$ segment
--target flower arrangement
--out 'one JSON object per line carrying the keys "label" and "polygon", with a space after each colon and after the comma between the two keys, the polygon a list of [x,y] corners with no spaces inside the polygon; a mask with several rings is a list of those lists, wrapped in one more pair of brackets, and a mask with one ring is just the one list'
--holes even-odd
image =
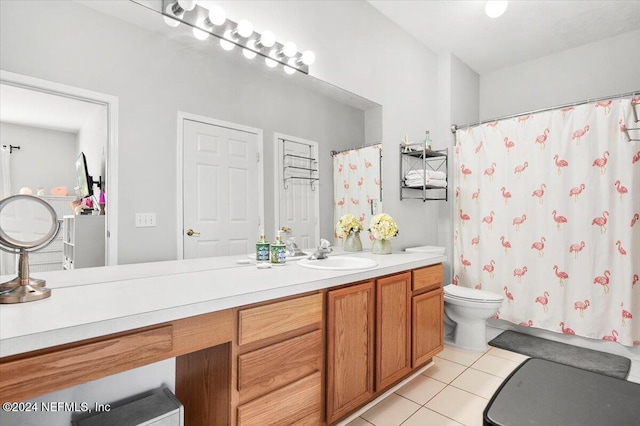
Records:
{"label": "flower arrangement", "polygon": [[340,218],[335,227],[337,235],[341,238],[345,238],[347,236],[351,233],[357,233],[363,230],[362,224],[354,215],[350,214],[345,214]]}
{"label": "flower arrangement", "polygon": [[394,219],[389,215],[385,213],[381,213],[372,217],[370,224],[369,229],[368,229],[377,240],[388,240],[394,237],[398,234],[398,227]]}

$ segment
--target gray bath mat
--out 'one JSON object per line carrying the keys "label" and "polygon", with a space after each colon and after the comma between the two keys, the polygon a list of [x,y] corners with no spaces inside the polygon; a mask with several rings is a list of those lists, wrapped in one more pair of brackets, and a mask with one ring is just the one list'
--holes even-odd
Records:
{"label": "gray bath mat", "polygon": [[508,330],[502,333],[492,340],[488,344],[495,347],[522,354],[535,358],[540,358],[598,373],[622,379],[626,379],[632,362],[627,358],[616,355],[553,341]]}

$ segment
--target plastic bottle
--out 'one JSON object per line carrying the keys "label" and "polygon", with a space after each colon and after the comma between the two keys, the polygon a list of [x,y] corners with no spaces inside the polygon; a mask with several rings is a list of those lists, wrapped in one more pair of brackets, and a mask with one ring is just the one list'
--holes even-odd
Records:
{"label": "plastic bottle", "polygon": [[271,264],[276,265],[281,265],[285,264],[286,260],[286,246],[282,239],[280,230],[278,230],[276,235],[275,240],[271,245],[270,249],[271,255]]}
{"label": "plastic bottle", "polygon": [[259,263],[269,262],[270,258],[270,245],[266,238],[264,231],[265,230],[261,230],[260,236],[256,244],[256,261]]}

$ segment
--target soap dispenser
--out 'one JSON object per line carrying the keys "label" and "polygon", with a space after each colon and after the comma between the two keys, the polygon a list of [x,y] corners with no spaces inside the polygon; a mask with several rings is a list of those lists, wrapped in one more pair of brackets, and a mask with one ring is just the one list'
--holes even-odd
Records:
{"label": "soap dispenser", "polygon": [[264,231],[265,230],[261,230],[260,236],[256,244],[256,261],[259,263],[270,262],[270,245],[266,238]]}
{"label": "soap dispenser", "polygon": [[286,246],[282,239],[280,230],[278,230],[275,240],[271,245],[270,249],[271,255],[271,264],[276,265],[284,265],[286,261]]}

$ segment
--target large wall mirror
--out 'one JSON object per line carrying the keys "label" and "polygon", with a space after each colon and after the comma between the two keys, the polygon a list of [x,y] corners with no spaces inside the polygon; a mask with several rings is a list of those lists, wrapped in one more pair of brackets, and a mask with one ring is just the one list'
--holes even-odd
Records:
{"label": "large wall mirror", "polygon": [[[213,37],[206,41],[195,40],[188,28],[171,28],[165,24],[160,13],[162,1],[128,2],[63,1],[59,2],[37,1],[23,2],[0,2],[0,63],[4,72],[105,96],[114,100],[115,110],[109,111],[109,102],[97,102],[90,96],[70,97],[32,87],[11,85],[10,89],[28,96],[61,98],[66,104],[52,109],[69,119],[70,102],[88,106],[90,117],[101,117],[105,122],[90,125],[103,134],[86,139],[83,125],[7,123],[14,130],[28,127],[47,134],[48,141],[68,139],[67,150],[61,144],[26,149],[27,142],[13,143],[2,139],[2,144],[22,145],[26,148],[10,155],[13,171],[18,170],[17,161],[34,162],[27,156],[36,151],[44,160],[37,168],[52,179],[48,182],[19,183],[14,173],[13,193],[24,186],[43,188],[48,197],[52,187],[65,186],[73,196],[76,169],[68,164],[81,152],[85,152],[90,174],[104,177],[107,195],[106,222],[112,226],[110,238],[106,238],[108,264],[130,263],[177,259],[183,226],[181,212],[178,140],[182,137],[178,116],[202,117],[259,129],[262,135],[262,173],[260,177],[264,198],[261,225],[271,237],[276,227],[278,172],[277,143],[282,135],[316,143],[319,160],[318,182],[319,234],[330,238],[333,234],[333,212],[334,196],[331,152],[381,142],[381,106],[375,103],[304,74],[287,75],[267,68],[261,63],[247,61],[240,52],[224,52]],[[136,213],[156,213],[153,227],[136,227]],[[247,229],[248,238],[255,240],[258,229]],[[2,110],[14,110],[14,106],[2,104]],[[42,156],[41,149],[51,154]]]}

